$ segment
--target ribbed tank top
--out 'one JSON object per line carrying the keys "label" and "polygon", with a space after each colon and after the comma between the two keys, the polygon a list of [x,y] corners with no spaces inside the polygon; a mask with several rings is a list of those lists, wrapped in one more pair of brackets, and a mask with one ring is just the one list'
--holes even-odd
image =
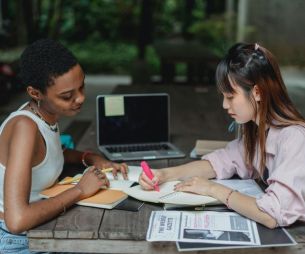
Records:
{"label": "ribbed tank top", "polygon": [[[28,103],[28,102],[23,105],[16,111],[10,114],[5,120],[2,124],[0,128],[0,135],[8,122],[13,118],[21,115],[26,116],[30,118],[36,123],[41,134],[44,139],[46,146],[46,153],[45,157],[42,162],[38,165],[32,168],[32,183],[30,197],[30,202],[36,201],[40,199],[39,194],[42,190],[48,188],[54,184],[61,173],[63,168],[64,160],[63,153],[60,140],[60,136],[59,131],[57,132],[52,131],[46,123],[41,119],[37,116],[31,112],[23,109]],[[5,170],[6,170],[5,166],[0,163],[0,211],[3,212],[4,210],[3,204],[4,178]],[[24,149],[28,149],[25,146]],[[10,186],[13,188],[15,186]]]}

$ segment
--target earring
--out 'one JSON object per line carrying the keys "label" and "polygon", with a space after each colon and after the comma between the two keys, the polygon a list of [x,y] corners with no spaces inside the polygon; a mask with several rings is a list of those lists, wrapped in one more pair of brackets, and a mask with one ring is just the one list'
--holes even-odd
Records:
{"label": "earring", "polygon": [[38,100],[37,101],[37,105],[39,109],[40,107],[40,102],[42,101]]}

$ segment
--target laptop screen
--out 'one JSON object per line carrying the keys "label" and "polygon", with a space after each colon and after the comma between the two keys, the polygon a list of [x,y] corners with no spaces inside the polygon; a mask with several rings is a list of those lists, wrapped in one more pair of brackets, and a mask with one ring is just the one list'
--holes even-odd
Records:
{"label": "laptop screen", "polygon": [[99,145],[120,144],[148,143],[161,142],[168,142],[169,132],[169,95],[161,93],[163,94],[141,94],[119,95],[115,95],[97,96],[97,117],[98,137]]}

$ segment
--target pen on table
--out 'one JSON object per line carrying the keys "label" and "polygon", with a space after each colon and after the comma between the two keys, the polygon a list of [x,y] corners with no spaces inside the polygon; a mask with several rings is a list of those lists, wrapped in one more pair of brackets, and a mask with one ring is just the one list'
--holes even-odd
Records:
{"label": "pen on table", "polygon": [[[82,175],[83,174],[79,174],[79,175],[74,176],[76,177],[68,178],[70,179],[60,181],[59,184],[66,184],[75,183],[79,181],[81,179]],[[114,169],[112,168],[107,168],[100,170],[104,173],[110,172]]]}
{"label": "pen on table", "polygon": [[[141,164],[141,166],[143,170],[147,177],[151,180],[155,177],[154,176],[147,162],[146,161],[142,161]],[[158,185],[156,182],[154,185],[154,189],[157,191],[159,191],[160,190]]]}

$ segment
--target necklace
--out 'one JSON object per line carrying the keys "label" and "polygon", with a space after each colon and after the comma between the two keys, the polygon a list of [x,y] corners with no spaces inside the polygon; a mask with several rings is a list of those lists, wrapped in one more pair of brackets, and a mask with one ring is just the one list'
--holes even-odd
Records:
{"label": "necklace", "polygon": [[47,124],[51,131],[56,132],[58,132],[58,124],[56,123],[53,125],[52,125],[46,121],[38,111],[30,105],[30,103],[28,104],[29,108],[33,111],[33,113],[37,116],[43,121]]}

